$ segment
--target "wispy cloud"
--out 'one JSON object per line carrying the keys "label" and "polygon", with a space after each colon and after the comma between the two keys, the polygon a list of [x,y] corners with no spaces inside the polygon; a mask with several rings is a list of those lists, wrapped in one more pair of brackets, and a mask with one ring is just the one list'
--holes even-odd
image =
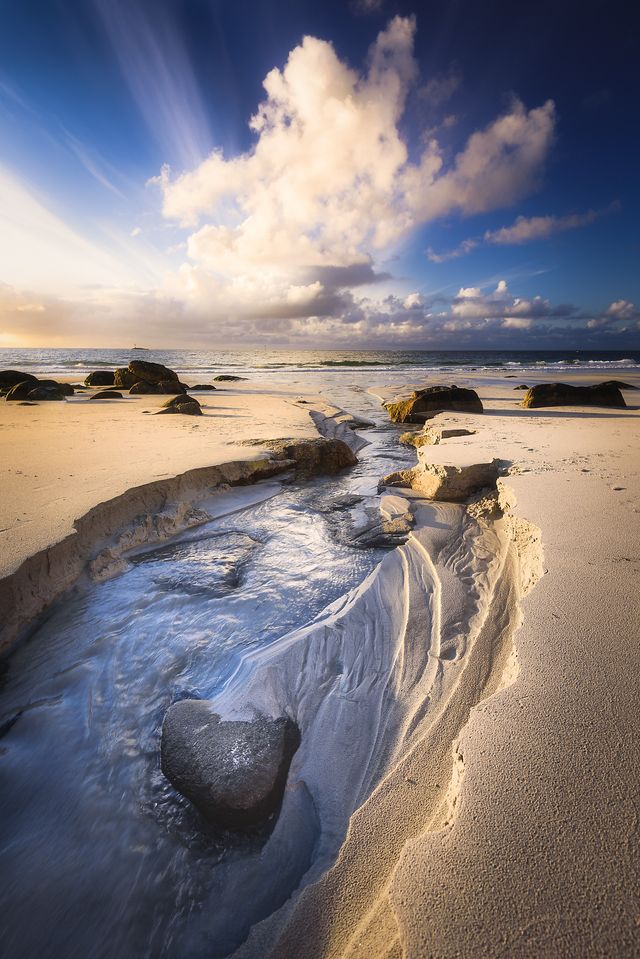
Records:
{"label": "wispy cloud", "polygon": [[539,240],[547,239],[555,234],[582,228],[619,209],[621,205],[616,201],[604,209],[570,214],[562,216],[550,215],[529,217],[519,216],[512,225],[492,231],[486,231],[482,237],[472,237],[464,240],[456,247],[450,250],[438,252],[431,248],[427,249],[427,258],[434,263],[441,263],[464,256],[483,244],[504,245],[520,245]]}
{"label": "wispy cloud", "polygon": [[64,130],[65,143],[82,165],[98,183],[123,200],[127,199],[124,193],[109,177],[107,170],[109,166],[104,159],[99,156],[68,131]]}
{"label": "wispy cloud", "polygon": [[210,126],[189,55],[181,37],[181,32],[164,3],[152,5],[147,9],[139,4],[121,0],[92,0],[112,45],[123,75],[148,128],[169,161],[178,163],[184,168],[193,167],[209,153],[212,144]]}

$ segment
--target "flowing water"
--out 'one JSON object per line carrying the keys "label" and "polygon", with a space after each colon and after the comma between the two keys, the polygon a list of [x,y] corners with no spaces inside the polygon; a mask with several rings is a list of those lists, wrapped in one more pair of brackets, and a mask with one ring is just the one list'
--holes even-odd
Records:
{"label": "flowing water", "polygon": [[212,879],[221,863],[253,854],[263,839],[259,834],[241,839],[208,831],[196,813],[168,784],[159,770],[159,734],[164,713],[171,703],[183,697],[210,697],[222,688],[244,652],[275,640],[316,617],[331,602],[362,581],[384,555],[381,547],[357,548],[353,538],[366,506],[376,503],[378,478],[413,456],[397,443],[397,430],[385,423],[372,396],[345,389],[342,400],[349,410],[376,419],[356,468],[341,477],[285,486],[271,482],[220,498],[221,517],[160,547],[134,556],[127,571],[111,581],[80,590],[51,609],[46,620],[10,658],[0,698],[0,907],[3,954],[14,959],[33,957],[191,957],[207,954],[201,943]]}

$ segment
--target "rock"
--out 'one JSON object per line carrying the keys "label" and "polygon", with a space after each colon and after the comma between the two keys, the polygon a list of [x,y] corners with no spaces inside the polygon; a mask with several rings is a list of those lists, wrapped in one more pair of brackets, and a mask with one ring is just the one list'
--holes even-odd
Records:
{"label": "rock", "polygon": [[2,370],[0,373],[0,393],[6,393],[12,388],[20,383],[27,381],[36,382],[37,378],[31,374],[13,370]]}
{"label": "rock", "polygon": [[114,372],[113,384],[111,384],[117,388],[130,389],[137,381],[136,377],[126,368],[117,368]]}
{"label": "rock", "polygon": [[86,386],[113,386],[115,373],[114,371],[100,370],[91,372],[86,378],[84,382]]}
{"label": "rock", "polygon": [[535,408],[555,406],[600,406],[622,408],[627,406],[618,387],[606,385],[576,386],[560,383],[551,384],[539,384],[529,389],[522,402],[522,406],[526,408]]}
{"label": "rock", "polygon": [[418,465],[412,469],[399,471],[384,478],[384,485],[411,488],[433,500],[451,502],[461,502],[480,489],[495,487],[498,476],[498,461],[494,459],[478,463],[470,460],[455,462],[430,462],[425,459],[424,452],[420,451]]}
{"label": "rock", "polygon": [[174,398],[163,405],[157,414],[168,414],[203,415],[200,403],[196,398],[188,395],[179,395]]}
{"label": "rock", "polygon": [[399,439],[401,443],[419,448],[426,445],[437,445],[444,439],[462,436],[474,435],[475,431],[466,429],[446,429],[435,427],[426,427],[420,432],[407,432],[402,434]]}
{"label": "rock", "polygon": [[432,415],[442,411],[458,411],[474,413],[483,413],[482,403],[474,390],[462,388],[455,386],[435,386],[415,391],[409,398],[384,404],[387,411],[392,421],[402,423],[422,423]]}
{"label": "rock", "polygon": [[5,397],[7,401],[25,400],[30,392],[37,386],[37,381],[35,378],[31,378],[18,383],[9,389]]}
{"label": "rock", "polygon": [[89,397],[90,400],[100,400],[123,399],[123,394],[115,390],[102,390]]}
{"label": "rock", "polygon": [[65,396],[69,396],[74,395],[74,389],[72,385],[67,383],[60,383],[54,380],[48,379],[37,381],[37,386],[50,387],[55,388]]}
{"label": "rock", "polygon": [[528,386],[524,384],[520,384],[520,385],[514,387],[514,390],[528,390],[529,388]]}
{"label": "rock", "polygon": [[251,721],[223,721],[204,700],[183,700],[170,707],[164,718],[161,742],[161,768],[164,775],[179,792],[192,802],[210,823],[230,829],[245,829],[264,823],[280,806],[292,757],[301,742],[297,725],[287,717],[272,719],[262,716]]}
{"label": "rock", "polygon": [[601,387],[612,387],[616,388],[620,390],[636,390],[640,389],[640,387],[627,383],[623,381],[613,380],[609,380],[598,385]]}
{"label": "rock", "polygon": [[172,370],[160,364],[144,361],[133,360],[129,363],[128,368],[129,372],[134,376],[136,382],[161,383],[173,380],[178,381],[178,375]]}
{"label": "rock", "polygon": [[185,393],[185,387],[177,380],[170,380],[156,383],[150,383],[143,381],[135,383],[129,390],[130,394],[157,394],[172,395]]}
{"label": "rock", "polygon": [[319,475],[335,475],[345,468],[357,465],[357,458],[348,445],[341,440],[334,438],[319,437],[310,439],[296,440],[289,440],[285,439],[265,442],[261,444],[270,449],[276,459],[285,459],[292,460],[295,465],[296,477],[303,478]]}
{"label": "rock", "polygon": [[246,381],[247,378],[235,375],[227,374],[222,374],[214,377],[214,382],[222,382],[224,381],[229,382],[242,381]]}
{"label": "rock", "polygon": [[197,384],[187,388],[187,390],[196,391],[215,391],[216,387],[211,384]]}
{"label": "rock", "polygon": [[45,385],[39,384],[27,394],[27,399],[30,401],[60,401],[64,400],[65,396],[64,392],[57,388],[57,385]]}

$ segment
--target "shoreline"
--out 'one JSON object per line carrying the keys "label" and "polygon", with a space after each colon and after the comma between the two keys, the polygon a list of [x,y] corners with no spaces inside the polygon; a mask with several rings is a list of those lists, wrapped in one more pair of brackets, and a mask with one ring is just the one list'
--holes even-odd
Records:
{"label": "shoreline", "polygon": [[[503,637],[491,599],[483,600],[484,615],[497,645],[478,646],[475,660],[459,649],[448,659],[439,640],[411,681],[397,681],[399,715],[410,706],[401,691],[416,689],[417,724],[391,748],[390,728],[402,729],[403,719],[391,721],[378,748],[385,759],[358,799],[337,855],[329,851],[320,871],[306,878],[302,893],[255,925],[236,955],[245,959],[292,954],[308,957],[493,956],[500,941],[510,955],[599,955],[609,940],[625,955],[637,940],[633,897],[637,832],[630,817],[638,784],[633,752],[635,673],[624,665],[638,662],[632,638],[640,632],[639,612],[632,599],[639,561],[625,546],[640,529],[636,393],[627,393],[628,410],[520,409],[513,388],[519,379],[442,370],[433,383],[455,380],[479,390],[485,414],[443,413],[431,421],[439,427],[472,427],[476,433],[425,448],[438,458],[463,452],[479,461],[490,455],[510,465],[497,482],[505,518],[498,540],[512,543],[503,601],[510,610]],[[437,606],[452,615],[452,637],[483,622],[453,609],[458,592],[448,564],[456,549],[444,546],[430,507],[405,546],[390,553],[398,572],[378,574],[380,592],[366,621],[378,622],[386,609],[394,612],[394,594],[413,597],[397,621],[405,621],[403,662],[421,642],[426,620],[434,614],[428,591],[426,608],[418,585],[425,575],[440,583]],[[332,616],[354,615],[373,585],[366,580],[349,608],[325,611],[320,625],[313,624],[258,653],[250,669],[221,693],[219,706],[231,716],[260,702],[265,710],[301,708],[288,702],[302,667],[296,660],[317,634],[325,645]],[[313,740],[311,718],[274,837],[279,842],[288,821],[311,823],[320,808],[323,822],[322,747],[334,763],[339,751],[351,756],[353,742],[339,743],[351,726],[343,714],[331,732],[321,723]],[[126,515],[118,527],[123,534],[136,516],[165,510],[169,498],[195,502],[217,469],[220,483],[235,482],[220,463],[140,486],[96,507],[103,533],[113,520],[108,512],[119,499]],[[295,426],[305,425],[296,442],[308,441],[323,421],[328,435],[358,445],[357,422],[324,401],[296,406],[290,393],[278,410],[295,411]],[[463,671],[490,669],[476,687],[487,695],[463,693],[459,708],[444,697],[431,742],[419,709],[431,696],[419,684],[432,667],[440,687],[448,675],[456,696],[458,664]],[[290,468],[263,458],[267,446],[257,446],[252,457],[228,465],[241,483],[249,473]],[[210,396],[258,405],[265,403],[254,382]],[[140,535],[173,535],[189,517],[186,513]],[[54,547],[40,550],[41,578],[62,562]],[[267,677],[272,660],[284,677],[275,688],[260,680],[260,662]],[[598,916],[584,911],[583,892],[606,905]],[[535,556],[536,528],[541,531],[545,570]],[[563,378],[576,383],[601,379],[583,371]],[[105,572],[117,572],[118,550],[105,559]],[[456,508],[436,503],[435,514],[454,516]],[[592,703],[607,703],[607,716],[593,716]],[[565,871],[567,862],[580,869],[580,884]],[[575,951],[563,940],[568,927],[579,946]],[[493,587],[480,577],[482,595],[491,597]],[[455,735],[443,735],[438,722],[457,728]],[[401,585],[412,568],[414,589]],[[491,557],[494,547],[485,545],[477,554]],[[305,682],[310,690],[318,684],[312,672]],[[622,375],[640,386],[640,373]],[[203,484],[188,475],[207,472]],[[616,862],[601,852],[615,847]],[[551,371],[535,383],[559,378]],[[175,490],[163,499],[163,483]],[[386,397],[383,386],[368,391]],[[398,634],[397,622],[384,636]],[[620,803],[610,803],[611,786]],[[293,435],[289,422],[280,435]]]}

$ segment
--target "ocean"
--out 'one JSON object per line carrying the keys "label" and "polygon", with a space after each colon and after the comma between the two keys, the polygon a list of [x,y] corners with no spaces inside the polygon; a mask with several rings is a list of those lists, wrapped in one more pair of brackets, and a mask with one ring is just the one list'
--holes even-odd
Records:
{"label": "ocean", "polygon": [[376,350],[371,351],[259,349],[238,351],[214,350],[194,350],[70,349],[16,349],[2,348],[0,352],[0,368],[17,369],[38,374],[76,376],[81,379],[92,370],[126,366],[131,359],[142,359],[161,363],[189,377],[205,381],[212,376],[223,373],[242,375],[294,374],[357,370],[391,374],[411,371],[417,375],[450,369],[462,372],[476,370],[497,371],[556,370],[560,372],[565,369],[604,372],[640,370],[640,350],[606,351],[537,350],[533,351],[453,351],[431,350],[400,351]]}

